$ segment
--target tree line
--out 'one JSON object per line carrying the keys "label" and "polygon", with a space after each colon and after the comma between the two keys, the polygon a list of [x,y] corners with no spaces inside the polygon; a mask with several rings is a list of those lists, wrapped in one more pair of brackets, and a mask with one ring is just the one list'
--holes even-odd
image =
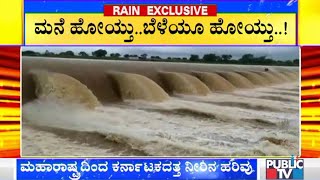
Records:
{"label": "tree line", "polygon": [[126,54],[122,55],[118,53],[112,53],[108,55],[107,51],[102,49],[94,51],[89,54],[86,52],[82,51],[76,54],[72,51],[68,51],[57,53],[51,52],[47,50],[43,53],[28,50],[22,52],[22,56],[29,56],[50,57],[73,58],[103,59],[108,60],[136,60],[155,61],[178,62],[212,63],[221,64],[229,64],[266,65],[294,66],[299,66],[299,59],[287,60],[276,60],[269,58],[266,56],[261,56],[257,57],[252,54],[244,54],[240,59],[234,59],[232,55],[226,54],[220,56],[212,53],[206,54],[201,57],[196,54],[192,54],[188,57],[172,57],[162,58],[159,56],[149,56],[146,54],[136,55],[138,54]]}

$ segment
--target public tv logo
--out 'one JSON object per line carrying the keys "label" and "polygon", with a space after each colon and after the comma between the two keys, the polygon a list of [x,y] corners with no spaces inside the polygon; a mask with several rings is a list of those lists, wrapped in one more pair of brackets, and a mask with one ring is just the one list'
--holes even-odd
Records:
{"label": "public tv logo", "polygon": [[304,179],[304,161],[305,160],[292,157],[291,159],[267,159],[266,162],[266,179],[293,179],[300,180]]}

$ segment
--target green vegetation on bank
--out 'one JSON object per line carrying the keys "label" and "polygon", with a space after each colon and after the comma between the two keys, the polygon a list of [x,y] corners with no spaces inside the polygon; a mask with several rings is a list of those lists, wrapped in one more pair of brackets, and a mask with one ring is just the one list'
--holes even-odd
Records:
{"label": "green vegetation on bank", "polygon": [[284,61],[271,59],[264,56],[256,57],[252,54],[245,54],[239,59],[233,59],[232,55],[226,54],[221,56],[214,54],[206,54],[202,57],[196,54],[192,54],[188,57],[180,58],[182,57],[172,57],[162,58],[158,56],[149,56],[146,54],[139,55],[133,54],[126,54],[122,55],[118,53],[112,53],[108,55],[107,51],[102,49],[94,51],[90,54],[86,53],[87,52],[82,51],[76,54],[72,51],[68,51],[62,52],[58,54],[51,52],[47,50],[45,53],[41,53],[32,51],[23,51],[22,54],[24,56],[52,57],[69,58],[83,58],[90,59],[113,60],[129,60],[150,61],[173,62],[188,62],[201,63],[224,64],[240,64],[261,65],[265,65],[288,66],[299,66],[299,59],[288,60]]}

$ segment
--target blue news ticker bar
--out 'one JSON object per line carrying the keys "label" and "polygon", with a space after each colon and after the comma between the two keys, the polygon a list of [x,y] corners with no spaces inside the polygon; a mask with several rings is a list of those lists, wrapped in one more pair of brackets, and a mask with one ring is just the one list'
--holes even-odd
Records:
{"label": "blue news ticker bar", "polygon": [[85,179],[89,180],[93,179],[98,180],[103,180],[108,179],[112,180],[116,179],[120,180],[151,179],[198,179],[215,180],[219,179],[240,180],[257,180],[257,159],[190,159],[166,159],[162,158],[150,159],[141,159],[128,158],[124,159],[120,158],[111,158],[109,159],[17,159],[17,180],[51,180],[62,179],[66,180],[70,179],[72,180]]}
{"label": "blue news ticker bar", "polygon": [[298,13],[298,3],[296,2],[291,3],[287,0],[267,0],[263,1],[257,0],[250,1],[240,0],[173,0],[127,0],[123,1],[107,0],[102,1],[100,0],[80,0],[74,1],[70,0],[66,1],[58,0],[60,1],[25,0],[24,5],[25,13],[87,13],[103,13],[103,6],[107,4],[110,5],[130,4],[135,5],[143,4],[154,5],[158,4],[165,5],[175,5],[173,4],[182,5],[180,4],[186,5],[191,4],[198,5],[202,4],[203,5],[216,4],[218,13],[284,13]]}
{"label": "blue news ticker bar", "polygon": [[[83,1],[103,1],[105,2],[109,0],[67,0],[70,1],[78,2]],[[268,0],[266,1],[273,2],[288,2],[291,0]],[[25,2],[41,2],[44,0],[25,0]],[[224,1],[245,1],[243,0],[214,0],[215,2]],[[173,2],[176,0],[158,0],[161,2]],[[203,1],[201,0],[185,0],[187,1],[191,1],[199,3]],[[61,1],[66,1],[64,0],[46,0],[48,3],[49,1],[53,2],[56,1],[54,2]],[[254,1],[258,2],[265,1],[263,0],[249,0],[247,1],[254,2]],[[139,0],[141,2],[147,2],[147,3],[153,0]],[[136,2],[137,0],[126,0],[124,1],[131,2],[129,1],[133,2]],[[292,2],[296,2],[298,0],[292,0]]]}

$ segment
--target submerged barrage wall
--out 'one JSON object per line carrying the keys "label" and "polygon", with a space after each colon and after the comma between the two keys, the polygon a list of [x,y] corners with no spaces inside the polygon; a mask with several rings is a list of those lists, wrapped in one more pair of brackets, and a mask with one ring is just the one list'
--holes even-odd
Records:
{"label": "submerged barrage wall", "polygon": [[[294,81],[298,81],[299,71],[296,67],[255,66],[247,65],[227,65],[209,64],[152,62],[132,61],[79,59],[43,58],[35,57],[23,57],[22,61],[23,67],[22,71],[23,75],[22,85],[23,95],[23,104],[38,98],[49,97],[53,97],[84,103],[91,106],[129,99],[140,99],[150,101],[163,101],[169,98],[170,95],[179,94],[198,95],[204,96],[212,92],[229,92],[238,89],[249,89]],[[270,71],[265,71],[266,67]]]}

